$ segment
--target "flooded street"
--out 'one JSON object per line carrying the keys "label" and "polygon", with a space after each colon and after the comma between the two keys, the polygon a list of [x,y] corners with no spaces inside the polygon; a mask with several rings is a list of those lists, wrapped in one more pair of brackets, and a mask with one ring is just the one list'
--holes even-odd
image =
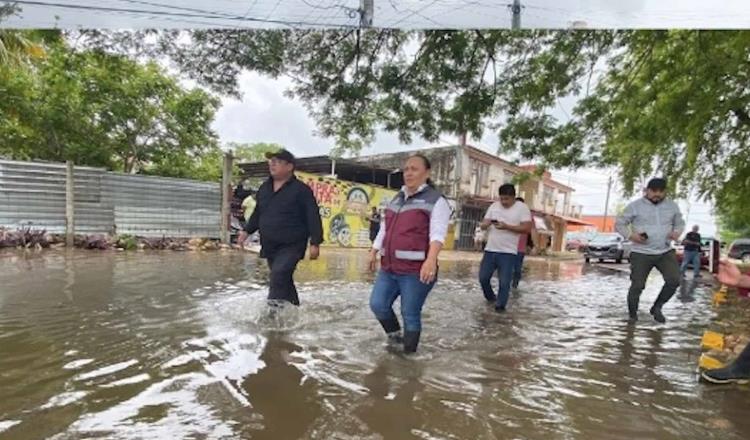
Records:
{"label": "flooded street", "polygon": [[683,291],[665,307],[668,324],[659,326],[646,314],[661,284],[652,278],[641,302],[641,320],[634,328],[625,324],[627,276],[570,262],[532,262],[518,292],[512,295],[507,314],[499,315],[484,302],[477,280],[478,263],[446,262],[441,265],[441,278],[425,305],[423,342],[416,357],[406,357],[386,347],[384,337],[368,306],[372,275],[366,273],[365,252],[328,252],[323,260],[304,263],[296,274],[302,306],[271,317],[265,301],[265,263],[254,255],[235,253],[177,253],[51,252],[25,257],[20,254],[0,254],[0,438],[17,439],[300,439],[745,439],[750,438],[750,390],[742,387],[711,387],[700,384],[695,373],[701,335],[713,316],[708,288]]}

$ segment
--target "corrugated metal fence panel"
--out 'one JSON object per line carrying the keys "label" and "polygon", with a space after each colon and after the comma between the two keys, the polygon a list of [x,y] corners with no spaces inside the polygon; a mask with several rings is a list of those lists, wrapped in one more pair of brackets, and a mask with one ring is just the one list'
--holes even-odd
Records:
{"label": "corrugated metal fence panel", "polygon": [[114,215],[118,233],[143,236],[198,237],[220,238],[221,187],[218,183],[192,181],[188,180],[148,176],[140,176],[117,173],[108,173],[104,185],[104,193],[115,205]]}
{"label": "corrugated metal fence panel", "polygon": [[[145,236],[191,237],[195,236],[216,238],[220,237],[220,210],[221,192],[219,183],[214,183],[107,172],[101,169],[85,167],[75,167],[74,173],[76,232],[81,234],[117,232]],[[65,179],[66,169],[65,164],[25,162],[0,160],[0,226],[15,228],[27,225],[53,233],[63,233],[65,229]]]}

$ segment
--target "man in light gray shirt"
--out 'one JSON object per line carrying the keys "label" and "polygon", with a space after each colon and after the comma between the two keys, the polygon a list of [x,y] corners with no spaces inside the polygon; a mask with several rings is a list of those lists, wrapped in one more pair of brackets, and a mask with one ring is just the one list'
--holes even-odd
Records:
{"label": "man in light gray shirt", "polygon": [[680,283],[680,269],[671,242],[679,239],[686,226],[678,205],[674,201],[666,199],[667,181],[661,178],[655,178],[649,181],[645,196],[629,204],[617,220],[615,225],[617,232],[626,237],[633,243],[630,261],[631,267],[631,284],[628,295],[628,306],[630,322],[637,321],[639,299],[651,271],[654,267],[661,273],[665,283],[650,312],[656,321],[662,323],[667,322],[661,309],[674,294]]}

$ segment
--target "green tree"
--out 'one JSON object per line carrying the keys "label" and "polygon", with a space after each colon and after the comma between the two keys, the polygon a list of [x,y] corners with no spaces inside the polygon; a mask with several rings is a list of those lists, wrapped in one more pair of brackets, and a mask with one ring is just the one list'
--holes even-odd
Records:
{"label": "green tree", "polygon": [[[0,28],[0,66],[9,65],[20,65],[35,59],[43,58],[45,54],[43,42],[43,37],[53,35],[57,36],[57,32],[53,31],[26,31]],[[5,3],[0,6],[0,24],[6,18],[19,12],[19,9],[13,4]]]}
{"label": "green tree", "polygon": [[190,178],[200,157],[218,148],[216,135],[210,127],[219,100],[200,89],[185,89],[155,63],[142,64],[125,56],[90,50],[79,52],[73,51],[63,41],[50,46],[44,59],[35,61],[32,70],[12,65],[3,65],[0,70],[0,154],[13,158],[31,160],[36,159],[57,161],[72,160],[81,165],[102,166],[130,173],[142,171]]}
{"label": "green tree", "polygon": [[231,142],[226,145],[226,148],[232,151],[236,162],[249,162],[247,163],[266,161],[266,153],[279,151],[284,148],[282,145],[275,143],[266,143],[262,142],[252,143],[241,143]]}
{"label": "green tree", "polygon": [[[317,121],[321,134],[334,138],[339,147],[357,149],[370,142],[377,127],[396,132],[404,142],[416,134],[433,141],[444,133],[469,133],[478,138],[487,129],[497,131],[502,151],[519,153],[521,157],[555,167],[617,166],[626,193],[638,192],[637,184],[646,176],[665,175],[680,196],[693,189],[702,197],[747,207],[750,197],[750,182],[737,176],[746,176],[750,167],[750,155],[747,151],[750,128],[750,65],[750,32],[678,30],[670,31],[410,31],[386,30],[363,31],[244,31],[204,30],[193,32],[189,44],[172,38],[171,54],[182,70],[200,82],[222,92],[237,93],[237,74],[246,68],[272,76],[288,75],[294,81],[290,93],[303,101]],[[556,118],[560,100],[574,98],[576,103],[568,117]]]}

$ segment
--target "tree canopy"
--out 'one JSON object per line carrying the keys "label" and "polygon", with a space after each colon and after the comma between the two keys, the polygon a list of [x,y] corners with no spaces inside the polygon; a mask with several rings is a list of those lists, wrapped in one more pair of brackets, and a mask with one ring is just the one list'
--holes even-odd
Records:
{"label": "tree canopy", "polygon": [[[337,144],[356,149],[370,142],[377,127],[397,132],[405,142],[415,134],[434,141],[443,133],[470,133],[478,138],[487,130],[497,131],[502,150],[560,167],[617,166],[627,190],[633,191],[640,178],[656,174],[671,176],[674,185],[684,190],[694,186],[702,195],[715,196],[738,171],[748,167],[747,138],[750,131],[750,96],[746,86],[749,74],[750,32],[702,31],[436,31],[404,32],[396,30],[346,31],[248,31],[209,30],[193,32],[190,44],[173,46],[171,53],[182,70],[203,84],[225,93],[237,93],[237,74],[245,68],[273,76],[286,75],[295,81],[290,93],[304,101],[324,135],[335,137]],[[576,99],[576,104],[568,118],[552,117],[561,99]]]}
{"label": "tree canopy", "polygon": [[[303,101],[316,121],[322,134],[336,139],[337,147],[356,150],[369,143],[378,128],[397,133],[407,143],[415,134],[434,142],[442,133],[468,133],[478,138],[489,129],[499,137],[501,153],[514,153],[552,167],[617,167],[626,193],[636,193],[642,180],[655,175],[669,176],[670,186],[682,196],[691,191],[717,202],[727,222],[739,214],[722,205],[747,206],[750,202],[750,156],[748,146],[750,127],[750,31],[513,31],[495,30],[443,31],[356,30],[336,31],[254,31],[204,30],[193,32],[189,43],[164,45],[181,70],[208,87],[224,93],[237,93],[237,74],[246,68],[272,76],[288,75],[294,83],[289,93]],[[561,117],[560,100],[575,103],[570,113]]]}
{"label": "tree canopy", "polygon": [[[747,222],[732,206],[747,206],[750,198],[750,157],[747,138],[750,133],[750,32],[681,30],[657,31],[537,31],[475,30],[457,31],[366,30],[195,30],[185,39],[172,32],[86,32],[84,41],[106,53],[147,54],[170,58],[181,72],[218,93],[238,94],[238,74],[247,69],[274,77],[285,75],[293,79],[289,94],[300,99],[317,122],[320,134],[333,138],[337,149],[357,150],[371,142],[378,128],[397,133],[405,143],[417,135],[434,142],[440,135],[468,133],[477,138],[489,130],[498,137],[501,153],[513,153],[550,167],[617,167],[625,192],[637,192],[641,180],[657,174],[669,177],[671,187],[683,195],[691,191],[716,201],[726,224]],[[560,101],[575,102],[569,114],[560,111]]]}
{"label": "tree canopy", "polygon": [[[71,49],[62,38],[46,41],[45,56],[32,59],[29,63],[0,63],[0,155],[15,159],[60,161],[71,160],[80,165],[100,166],[127,172],[152,172],[181,177],[192,177],[199,167],[202,155],[218,151],[217,137],[210,127],[219,101],[200,88],[186,89],[154,62],[141,63],[126,56],[94,50],[76,51]],[[10,39],[34,41],[34,32],[7,31],[2,35]]]}

